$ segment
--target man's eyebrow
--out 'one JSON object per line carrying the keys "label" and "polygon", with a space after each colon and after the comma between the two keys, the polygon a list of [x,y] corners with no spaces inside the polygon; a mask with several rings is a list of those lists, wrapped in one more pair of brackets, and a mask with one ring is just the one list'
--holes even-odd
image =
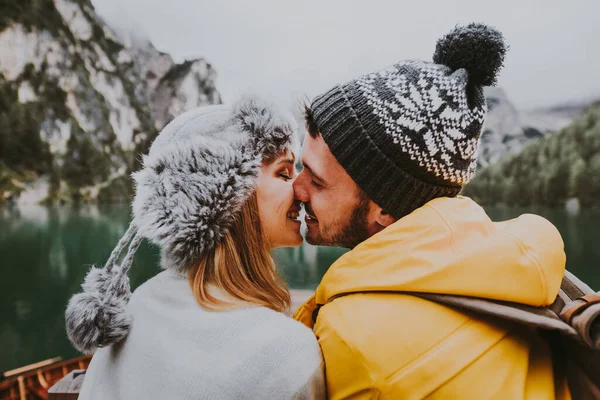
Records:
{"label": "man's eyebrow", "polygon": [[306,163],[302,162],[303,168],[305,168],[318,180],[324,184],[326,184],[326,181],[314,172]]}

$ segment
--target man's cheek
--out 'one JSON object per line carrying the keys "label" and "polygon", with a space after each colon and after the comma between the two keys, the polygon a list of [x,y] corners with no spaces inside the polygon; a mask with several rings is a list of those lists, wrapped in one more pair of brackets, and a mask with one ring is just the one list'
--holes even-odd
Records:
{"label": "man's cheek", "polygon": [[335,214],[337,206],[335,202],[332,201],[327,197],[322,194],[317,194],[312,198],[311,204],[316,215],[318,219],[324,221],[330,219],[333,214]]}

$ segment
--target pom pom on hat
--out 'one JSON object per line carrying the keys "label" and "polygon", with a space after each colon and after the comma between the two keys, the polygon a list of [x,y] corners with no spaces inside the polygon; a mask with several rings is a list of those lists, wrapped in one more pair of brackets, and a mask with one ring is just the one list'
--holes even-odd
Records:
{"label": "pom pom on hat", "polygon": [[127,305],[130,295],[128,275],[116,275],[103,268],[91,268],[82,285],[83,291],[75,295],[70,300],[66,312],[66,324],[67,336],[76,349],[86,354],[92,354],[96,349],[124,339],[128,334],[132,319],[131,315],[127,311]]}
{"label": "pom pom on hat", "polygon": [[[82,292],[72,296],[68,304],[65,314],[67,336],[75,348],[84,353],[89,354],[93,353],[97,348],[121,341],[127,336],[132,322],[132,317],[127,307],[131,294],[129,280],[127,273],[132,263],[134,254],[144,238],[136,234],[136,227],[131,223],[130,226],[113,251],[106,264],[103,268],[92,268],[88,273],[82,285]],[[122,251],[133,237],[126,255],[120,266],[116,262]]]}
{"label": "pom pom on hat", "polygon": [[463,69],[467,70],[469,77],[469,83],[480,86],[492,86],[496,84],[498,74],[503,65],[505,53],[508,49],[501,32],[496,29],[480,23],[472,23],[463,27],[458,26],[439,40],[436,45],[433,60],[436,64],[443,64],[454,70]]}

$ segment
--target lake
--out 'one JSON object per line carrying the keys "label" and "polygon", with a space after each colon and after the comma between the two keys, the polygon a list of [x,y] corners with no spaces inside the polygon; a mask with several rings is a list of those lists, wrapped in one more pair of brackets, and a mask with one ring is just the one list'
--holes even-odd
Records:
{"label": "lake", "polygon": [[[78,355],[66,338],[63,314],[68,300],[72,294],[77,292],[89,266],[103,264],[129,224],[129,210],[126,205],[49,208],[33,206],[0,210],[0,372],[56,356],[67,358]],[[577,215],[570,215],[566,211],[546,209],[486,208],[493,220],[505,220],[526,212],[532,212],[544,216],[557,226],[564,238],[567,256],[567,267],[596,290],[600,289],[600,274],[597,267],[600,262],[600,210],[585,210]],[[274,255],[289,285],[293,288],[305,288],[314,289],[327,269],[346,250],[338,248],[315,247],[305,244],[298,248],[278,249]],[[158,250],[144,242],[136,255],[130,274],[133,289],[158,272]]]}

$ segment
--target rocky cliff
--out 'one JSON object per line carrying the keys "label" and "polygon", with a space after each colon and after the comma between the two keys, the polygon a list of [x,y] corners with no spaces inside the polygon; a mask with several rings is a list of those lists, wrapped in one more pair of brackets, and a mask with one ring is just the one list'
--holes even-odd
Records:
{"label": "rocky cliff", "polygon": [[480,166],[485,166],[496,163],[504,154],[518,154],[527,143],[543,137],[550,133],[557,132],[568,125],[577,117],[582,114],[591,101],[584,101],[528,111],[517,110],[507,96],[502,88],[487,88],[485,93],[488,105],[488,114],[482,133],[479,160]]}
{"label": "rocky cliff", "polygon": [[160,129],[173,117],[193,107],[222,102],[215,85],[216,72],[203,58],[177,64],[169,55],[156,50],[148,40],[111,29],[96,13],[90,0],[7,0],[0,5],[0,202],[45,203],[80,201],[123,201],[131,195],[129,175],[139,162],[139,154],[144,151]]}

